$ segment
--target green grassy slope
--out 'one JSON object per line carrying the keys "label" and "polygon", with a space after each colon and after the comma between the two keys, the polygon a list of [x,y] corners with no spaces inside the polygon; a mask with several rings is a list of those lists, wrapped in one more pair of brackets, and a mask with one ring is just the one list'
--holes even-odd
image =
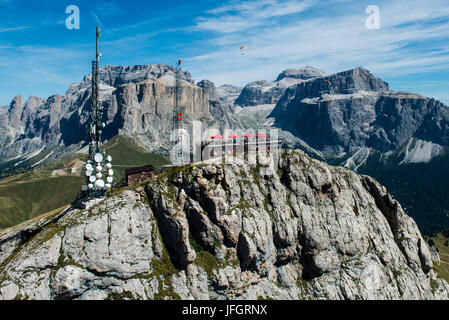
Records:
{"label": "green grassy slope", "polygon": [[28,173],[7,179],[0,180],[0,229],[6,228],[68,204],[72,202],[75,198],[80,189],[83,179],[76,176],[48,177],[39,177],[39,174],[33,174]]}
{"label": "green grassy slope", "polygon": [[40,161],[45,159],[52,151],[52,149],[48,149],[28,159],[25,157],[23,157],[5,162],[0,161],[0,179],[15,175],[19,175],[19,174],[27,172],[33,169],[32,165]]}
{"label": "green grassy slope", "polygon": [[436,247],[438,251],[440,258],[440,265],[434,265],[434,269],[440,277],[444,279],[449,283],[449,229],[433,236],[429,239],[432,240]]}

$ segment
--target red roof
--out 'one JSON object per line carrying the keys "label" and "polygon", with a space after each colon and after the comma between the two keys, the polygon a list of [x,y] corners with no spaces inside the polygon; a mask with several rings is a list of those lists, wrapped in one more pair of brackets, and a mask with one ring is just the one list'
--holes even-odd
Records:
{"label": "red roof", "polygon": [[255,137],[251,134],[246,134],[242,137],[248,138]]}
{"label": "red roof", "polygon": [[217,135],[212,136],[211,138],[214,139],[224,139],[224,137],[217,134]]}
{"label": "red roof", "polygon": [[240,138],[240,136],[236,134],[232,134],[227,137],[229,138]]}
{"label": "red roof", "polygon": [[255,137],[266,137],[264,138],[268,137],[266,134],[260,133],[262,134],[259,134]]}

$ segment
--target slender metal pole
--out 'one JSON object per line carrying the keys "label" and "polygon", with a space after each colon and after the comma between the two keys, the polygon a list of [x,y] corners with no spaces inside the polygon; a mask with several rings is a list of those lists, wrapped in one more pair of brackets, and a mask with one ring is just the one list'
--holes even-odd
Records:
{"label": "slender metal pole", "polygon": [[[183,109],[180,103],[181,93],[182,88],[181,85],[181,69],[180,65],[182,60],[178,60],[176,64],[175,73],[174,95],[173,116],[173,129],[176,135],[176,137],[173,142],[173,148],[179,148],[178,142],[182,141],[182,136],[180,130],[182,126]],[[182,149],[177,151],[177,158],[176,163],[180,162],[182,158]]]}
{"label": "slender metal pole", "polygon": [[[100,152],[101,134],[101,121],[100,117],[101,113],[101,110],[99,110],[99,97],[98,93],[99,89],[98,87],[99,71],[99,60],[98,41],[100,29],[97,26],[96,31],[96,53],[95,60],[92,61],[92,70],[91,93],[91,106],[90,119],[88,127],[89,143],[89,150],[88,159],[93,165],[94,161],[94,157],[96,153]],[[88,193],[91,199],[95,191],[88,189]],[[90,183],[89,178],[90,177],[86,177],[88,185]]]}

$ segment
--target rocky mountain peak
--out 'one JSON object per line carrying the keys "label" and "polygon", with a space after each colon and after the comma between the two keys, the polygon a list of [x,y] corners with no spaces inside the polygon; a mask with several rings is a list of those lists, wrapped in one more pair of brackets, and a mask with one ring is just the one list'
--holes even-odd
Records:
{"label": "rocky mountain peak", "polygon": [[234,86],[235,85],[224,84],[217,88],[217,93],[220,100],[226,105],[230,107],[230,110],[233,110],[235,101],[238,97],[242,91],[242,87]]}
{"label": "rocky mountain peak", "polygon": [[285,94],[279,101],[276,112],[283,110],[283,106],[288,103],[293,99],[296,101],[300,101],[306,98],[315,98],[332,99],[337,98],[341,95],[347,95],[365,92],[388,92],[389,88],[388,83],[376,77],[367,70],[361,67],[357,67],[349,70],[322,77],[300,82],[293,86],[291,86],[286,90]]}
{"label": "rocky mountain peak", "polygon": [[19,125],[24,106],[24,103],[23,98],[21,94],[17,94],[19,95],[15,96],[11,103],[9,107],[8,113],[9,119],[9,125],[14,127],[18,127]]}
{"label": "rocky mountain peak", "polygon": [[359,91],[388,91],[389,89],[388,83],[374,76],[371,72],[366,69],[362,67],[357,67],[352,69],[335,74],[328,77],[332,84],[331,85],[333,91],[337,90],[341,93],[353,93]]}
{"label": "rocky mountain peak", "polygon": [[[176,70],[173,66],[162,64],[153,64],[149,65],[120,66],[107,65],[100,69],[100,80],[110,86],[116,87],[131,82],[139,82],[150,78],[156,79],[168,75],[174,76]],[[182,80],[193,83],[192,77],[189,72],[182,72]]]}
{"label": "rocky mountain peak", "polygon": [[289,78],[306,80],[319,77],[322,77],[326,75],[324,72],[314,67],[310,66],[306,65],[308,66],[301,67],[300,69],[287,69],[283,71],[283,72],[279,74],[275,81],[279,81],[285,78]]}
{"label": "rocky mountain peak", "polygon": [[144,186],[116,192],[102,200],[87,201],[85,210],[71,207],[4,231],[0,235],[0,299],[105,299],[122,295],[134,299],[411,299],[449,299],[449,285],[431,269],[439,254],[433,255],[413,220],[405,214],[400,205],[373,179],[340,167],[332,167],[308,157],[302,152],[289,150],[281,154],[279,167],[270,161],[252,165],[242,161],[240,165],[225,166],[205,163],[175,168],[162,172]]}
{"label": "rocky mountain peak", "polygon": [[225,84],[218,87],[218,88],[222,90],[226,90],[233,91],[240,90],[243,88],[241,87],[240,87],[228,84]]}
{"label": "rocky mountain peak", "polygon": [[24,107],[24,102],[23,98],[21,94],[19,94],[15,96],[11,102],[9,107],[10,111],[14,110],[15,109],[20,109]]}
{"label": "rocky mountain peak", "polygon": [[235,102],[236,105],[245,106],[252,106],[266,104],[276,104],[284,94],[286,89],[300,83],[325,76],[325,73],[311,66],[306,66],[299,69],[286,69],[280,74],[274,82],[270,82],[265,80],[260,80],[249,82],[243,89]]}
{"label": "rocky mountain peak", "polygon": [[235,101],[235,105],[246,106],[252,106],[266,104],[275,104],[281,98],[285,91],[288,87],[305,80],[286,77],[277,82],[271,82],[264,80],[258,80],[250,82],[245,86],[238,97]]}
{"label": "rocky mountain peak", "polygon": [[205,79],[197,83],[198,86],[206,90],[207,94],[208,94],[209,98],[216,99],[218,95],[217,89],[215,85],[212,81]]}
{"label": "rocky mountain peak", "polygon": [[[176,70],[175,67],[164,64],[152,64],[148,65],[119,66],[111,65],[106,65],[100,68],[100,80],[103,85],[115,88],[128,83],[137,83],[149,79],[154,79],[165,78],[169,83],[173,84]],[[91,74],[86,75],[81,83],[76,83],[72,84],[67,92],[68,94],[76,92],[80,90],[89,88],[91,84]],[[190,73],[186,71],[183,71],[181,76],[182,80],[190,83],[194,82]]]}
{"label": "rocky mountain peak", "polygon": [[[152,65],[120,66],[103,66],[100,70],[100,99],[104,108],[103,120],[106,124],[103,137],[108,140],[120,132],[125,135],[152,132],[149,136],[158,142],[152,141],[151,146],[165,153],[167,147],[165,143],[172,115],[175,72],[175,67],[162,64]],[[31,153],[43,147],[68,146],[86,141],[85,127],[90,109],[90,97],[91,75],[87,75],[81,82],[72,84],[64,95],[54,95],[44,99],[37,97],[29,97],[25,109],[22,96],[17,96],[13,101],[7,112],[0,113],[0,125],[6,129],[0,132],[0,145],[0,157],[6,159],[22,154]],[[197,117],[210,117],[210,106],[205,91],[194,84],[190,73],[182,72],[182,93],[181,102],[185,110],[185,119],[187,123]]]}
{"label": "rocky mountain peak", "polygon": [[257,80],[255,81],[249,82],[247,85],[247,87],[256,87],[260,86],[265,87],[270,87],[274,84],[273,83],[265,80]]}
{"label": "rocky mountain peak", "polygon": [[449,115],[445,106],[434,100],[414,94],[389,91],[388,83],[376,77],[361,66],[353,69],[304,82],[289,88],[277,104],[271,115],[282,128],[292,131],[312,147],[327,155],[345,152],[353,152],[363,147],[370,147],[383,152],[387,152],[396,148],[409,139],[415,137],[428,141],[433,141],[444,145],[448,144],[449,131],[445,125],[448,121]]}
{"label": "rocky mountain peak", "polygon": [[25,103],[21,116],[21,122],[26,123],[26,122],[30,122],[30,119],[35,116],[35,112],[36,113],[38,108],[42,105],[44,101],[42,98],[35,96],[30,96]]}
{"label": "rocky mountain peak", "polygon": [[31,95],[27,100],[25,104],[25,108],[32,110],[37,109],[35,108],[43,103],[43,99],[40,97],[35,96]]}

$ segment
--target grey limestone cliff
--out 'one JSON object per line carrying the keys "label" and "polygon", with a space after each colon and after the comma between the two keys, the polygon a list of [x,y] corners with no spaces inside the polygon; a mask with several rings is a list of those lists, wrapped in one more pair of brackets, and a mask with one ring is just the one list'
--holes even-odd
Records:
{"label": "grey limestone cliff", "polygon": [[382,152],[394,150],[409,139],[413,137],[443,145],[449,145],[449,109],[439,101],[411,93],[390,91],[387,83],[374,76],[368,71],[362,68],[356,68],[351,70],[320,78],[310,80],[288,88],[277,104],[270,116],[275,119],[275,125],[296,135],[312,147],[326,155],[334,156],[344,152],[351,153],[364,147],[373,148]]}
{"label": "grey limestone cliff", "polygon": [[313,79],[325,76],[324,72],[309,66],[298,69],[288,69],[283,71],[274,82],[263,80],[254,81],[247,84],[243,89],[238,97],[235,101],[235,105],[246,106],[251,106],[267,104],[274,104],[278,102],[284,94],[287,88]]}
{"label": "grey limestone cliff", "polygon": [[102,200],[89,201],[85,210],[70,207],[60,213],[46,216],[0,233],[0,298],[61,299],[258,299],[449,299],[449,285],[433,271],[433,264],[438,262],[438,255],[431,252],[413,220],[404,213],[400,205],[373,179],[340,167],[331,167],[310,158],[300,151],[284,151],[277,167],[273,163],[250,165],[246,163],[230,165],[200,164],[169,168],[144,185],[133,189],[118,191]]}
{"label": "grey limestone cliff", "polygon": [[[144,134],[145,146],[153,151],[164,152],[170,144],[168,139],[172,121],[174,97],[174,67],[159,64],[140,66],[105,66],[100,69],[100,100],[104,108],[103,119],[106,125],[102,137],[107,140],[120,133],[129,136]],[[64,95],[54,95],[44,99],[32,96],[25,103],[21,95],[14,98],[7,112],[0,113],[0,159],[6,160],[40,150],[87,143],[86,127],[91,105],[90,97],[91,75],[87,75],[80,83],[72,84]],[[184,109],[184,121],[188,124],[194,119],[211,118],[210,107],[206,91],[194,84],[189,72],[182,72],[182,91],[181,104]]]}

